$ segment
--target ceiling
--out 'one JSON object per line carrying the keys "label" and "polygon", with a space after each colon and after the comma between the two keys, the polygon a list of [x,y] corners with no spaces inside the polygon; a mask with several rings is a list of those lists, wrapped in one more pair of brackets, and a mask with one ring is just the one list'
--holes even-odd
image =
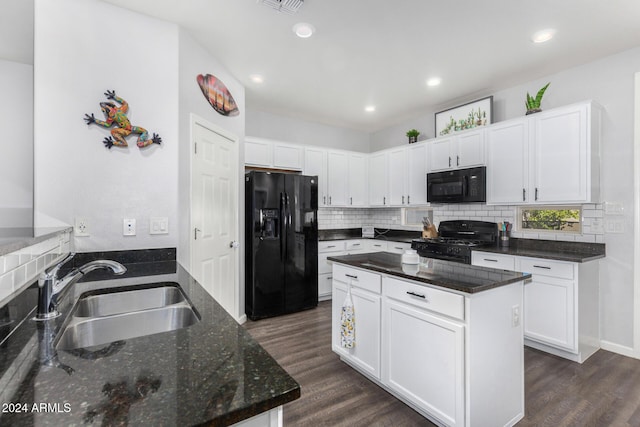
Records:
{"label": "ceiling", "polygon": [[[185,29],[232,73],[246,87],[246,105],[252,109],[372,132],[416,116],[422,112],[443,109],[586,62],[640,45],[640,0],[493,0],[489,1],[379,0],[307,0],[296,15],[286,15],[252,0],[103,0],[109,3],[178,24]],[[316,27],[316,33],[308,39],[297,38],[291,29],[297,22],[307,22]],[[556,37],[547,43],[533,44],[530,39],[533,33],[544,28],[556,28]],[[427,88],[426,79],[438,76],[443,84]],[[264,76],[264,84],[255,84],[248,76],[258,73]],[[375,113],[364,112],[365,105],[376,105]]]}

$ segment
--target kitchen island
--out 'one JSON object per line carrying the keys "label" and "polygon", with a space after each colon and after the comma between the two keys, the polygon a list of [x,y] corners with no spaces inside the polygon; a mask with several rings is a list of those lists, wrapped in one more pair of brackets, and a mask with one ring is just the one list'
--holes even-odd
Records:
{"label": "kitchen island", "polygon": [[[400,255],[383,252],[330,257],[333,267],[332,348],[348,364],[437,424],[451,426],[514,426],[524,415],[524,378],[522,310],[523,302],[523,283],[530,278],[530,274],[504,271],[452,262],[422,258],[419,265],[402,264]],[[355,315],[355,345],[351,348],[343,348],[341,338],[341,315],[343,303],[350,289]]]}
{"label": "kitchen island", "polygon": [[[96,425],[199,425],[226,426],[270,414],[265,422],[251,425],[272,425],[279,407],[301,396],[299,385],[276,362],[178,263],[165,261],[147,262],[129,266],[130,277],[96,281],[104,272],[97,271],[87,274],[87,281],[77,283],[59,308],[63,315],[47,322],[32,321],[38,286],[31,286],[2,308],[10,318],[2,328],[11,330],[3,337],[0,361],[0,400],[4,406],[0,418],[0,425],[25,426]],[[199,320],[191,326],[177,330],[111,342],[107,344],[69,350],[56,350],[60,330],[72,309],[71,304],[84,292],[97,289],[120,287],[135,287],[150,283],[171,283],[179,285],[197,313]]]}

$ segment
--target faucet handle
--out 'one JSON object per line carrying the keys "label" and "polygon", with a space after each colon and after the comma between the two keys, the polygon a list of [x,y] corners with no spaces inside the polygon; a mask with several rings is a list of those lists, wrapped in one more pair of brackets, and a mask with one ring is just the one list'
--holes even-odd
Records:
{"label": "faucet handle", "polygon": [[54,266],[47,269],[43,272],[41,278],[46,279],[53,279],[57,278],[57,275],[60,268],[74,257],[76,253],[74,252],[70,252],[65,258],[60,261]]}

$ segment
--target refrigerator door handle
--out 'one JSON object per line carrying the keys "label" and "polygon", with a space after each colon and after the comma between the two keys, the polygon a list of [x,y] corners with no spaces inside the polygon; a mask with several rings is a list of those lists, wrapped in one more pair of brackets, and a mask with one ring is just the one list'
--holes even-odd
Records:
{"label": "refrigerator door handle", "polygon": [[285,255],[284,250],[285,252],[286,238],[286,228],[287,230],[286,224],[285,201],[285,194],[281,192],[280,197],[280,220],[281,224],[280,229],[280,256],[281,260],[285,260]]}

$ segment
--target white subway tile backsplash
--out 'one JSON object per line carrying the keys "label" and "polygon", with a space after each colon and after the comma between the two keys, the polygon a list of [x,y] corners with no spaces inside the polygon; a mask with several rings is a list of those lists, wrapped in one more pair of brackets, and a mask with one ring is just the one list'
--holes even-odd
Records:
{"label": "white subway tile backsplash", "polygon": [[8,296],[13,292],[13,271],[6,273],[0,277],[0,300],[2,300]]}

